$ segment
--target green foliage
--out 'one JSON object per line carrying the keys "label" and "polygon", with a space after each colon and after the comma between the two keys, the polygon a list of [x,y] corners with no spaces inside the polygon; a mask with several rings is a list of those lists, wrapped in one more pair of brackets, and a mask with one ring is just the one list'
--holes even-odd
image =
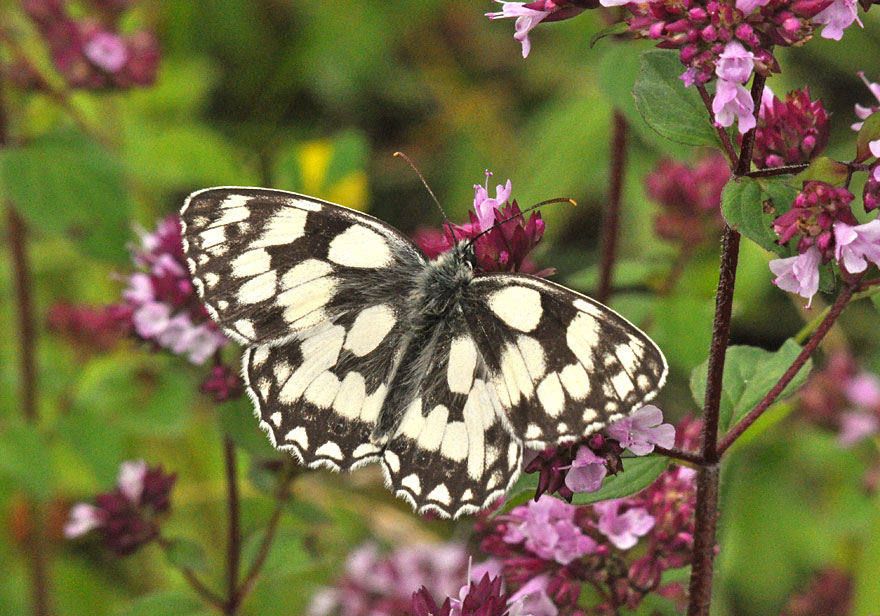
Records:
{"label": "green foliage", "polygon": [[683,73],[678,50],[652,50],[643,53],[640,57],[639,66],[639,76],[633,88],[633,94],[639,111],[646,122],[661,135],[673,141],[694,146],[717,146],[718,140],[717,133],[706,115],[705,106],[695,88],[686,88],[679,77]]}
{"label": "green foliage", "polygon": [[71,238],[90,255],[121,263],[128,256],[125,247],[130,222],[129,199],[122,165],[118,157],[83,133],[71,130],[61,130],[38,137],[24,145],[0,149],[0,195],[12,202],[35,228]]}
{"label": "green foliage", "polygon": [[[790,338],[775,352],[748,346],[732,346],[728,348],[722,382],[721,410],[719,420],[719,426],[722,431],[726,431],[741,419],[759,403],[790,366],[802,348]],[[691,376],[690,385],[694,400],[699,408],[704,404],[708,364],[708,360],[695,368]],[[804,383],[812,367],[811,360],[808,360],[782,392],[780,399],[790,396]]]}
{"label": "green foliage", "polygon": [[776,218],[790,209],[798,191],[790,187],[781,180],[772,178],[764,178],[756,179],[744,177],[730,180],[725,187],[722,196],[722,213],[730,226],[766,250],[784,256],[789,256],[786,249],[777,243],[778,238],[771,225]]}

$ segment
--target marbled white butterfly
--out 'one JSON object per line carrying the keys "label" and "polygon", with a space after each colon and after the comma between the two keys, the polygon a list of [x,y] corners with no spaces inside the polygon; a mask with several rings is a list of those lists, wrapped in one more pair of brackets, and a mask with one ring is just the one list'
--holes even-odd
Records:
{"label": "marbled white butterfly", "polygon": [[242,371],[260,423],[277,448],[292,451],[306,466],[348,470],[379,460],[390,489],[420,512],[433,510],[443,516],[456,516],[485,508],[509,489],[520,473],[523,447],[542,448],[587,435],[638,409],[655,396],[668,374],[665,359],[653,341],[621,316],[593,300],[547,280],[519,273],[477,273],[473,244],[463,241],[432,261],[398,230],[368,215],[310,197],[270,189],[223,187],[193,192],[182,207],[183,242],[193,281],[208,311],[230,337],[246,346]]}

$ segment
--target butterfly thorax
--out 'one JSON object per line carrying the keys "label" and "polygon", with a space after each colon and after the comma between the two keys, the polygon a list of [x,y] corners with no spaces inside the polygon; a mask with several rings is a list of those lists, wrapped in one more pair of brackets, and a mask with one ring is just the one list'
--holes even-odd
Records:
{"label": "butterfly thorax", "polygon": [[468,288],[474,276],[474,250],[472,245],[466,242],[459,242],[450,250],[428,263],[418,275],[414,288],[407,299],[408,305],[406,313],[414,317],[408,324],[408,335],[401,351],[373,436],[375,442],[382,442],[394,431],[404,412],[421,392],[434,390],[433,384],[425,383],[425,378],[436,378],[427,367],[438,350],[447,346],[450,338],[465,327],[462,314],[462,303],[467,300]]}
{"label": "butterfly thorax", "polygon": [[459,301],[473,278],[474,256],[473,246],[467,242],[459,242],[451,249],[428,263],[420,275],[413,299],[419,314],[434,316],[441,319],[448,316],[449,312],[458,308]]}

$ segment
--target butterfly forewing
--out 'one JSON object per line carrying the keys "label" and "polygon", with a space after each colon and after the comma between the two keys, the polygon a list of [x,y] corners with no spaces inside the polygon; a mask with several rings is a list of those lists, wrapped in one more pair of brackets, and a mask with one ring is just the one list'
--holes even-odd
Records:
{"label": "butterfly forewing", "polygon": [[424,265],[424,258],[415,246],[397,231],[376,219],[352,210],[311,198],[282,191],[250,188],[214,188],[196,192],[188,198],[181,212],[185,252],[195,285],[211,315],[231,337],[245,344],[267,344],[292,339],[296,334],[346,311],[365,309],[365,292],[381,297],[382,290],[389,291],[400,281],[393,274],[405,278]]}
{"label": "butterfly forewing", "polygon": [[614,311],[586,297],[549,281],[522,274],[493,274],[475,277],[470,286],[474,293],[474,305],[465,312],[465,319],[490,370],[492,384],[504,408],[514,433],[532,447],[538,448],[587,435],[636,410],[654,397],[665,381],[667,368],[663,355],[650,338]]}

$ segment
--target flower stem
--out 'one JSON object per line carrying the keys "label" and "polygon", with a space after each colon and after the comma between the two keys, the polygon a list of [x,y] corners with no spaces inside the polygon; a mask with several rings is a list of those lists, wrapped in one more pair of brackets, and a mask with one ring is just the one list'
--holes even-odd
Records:
{"label": "flower stem", "polygon": [[751,171],[745,174],[746,176],[751,178],[772,177],[781,175],[796,174],[808,169],[810,165],[809,163],[801,163],[803,164],[798,164],[762,169]]}
{"label": "flower stem", "polygon": [[602,260],[599,283],[596,298],[600,303],[607,303],[610,298],[614,264],[616,255],[617,236],[623,187],[623,181],[626,165],[627,132],[628,128],[625,118],[620,110],[615,110],[613,119],[614,125],[611,147],[611,172],[608,205],[603,227],[604,231],[602,245]]}
{"label": "flower stem", "polygon": [[[13,270],[19,338],[19,366],[21,382],[20,403],[25,420],[32,425],[38,423],[36,351],[37,339],[31,290],[32,281],[27,252],[27,233],[25,221],[11,204],[6,204],[7,214],[7,229]],[[29,502],[29,510],[32,523],[26,542],[29,558],[33,603],[33,615],[46,616],[50,613],[49,584],[49,566],[47,558],[45,531],[45,514],[41,505],[35,502]],[[0,81],[0,148],[9,145],[8,122],[2,95],[3,89]]]}
{"label": "flower stem", "polygon": [[723,454],[766,410],[774,402],[803,366],[821,342],[843,310],[853,297],[853,293],[858,284],[858,283],[845,287],[820,323],[813,335],[790,366],[766,395],[747,415],[728,432],[718,445],[719,456]]}
{"label": "flower stem", "polygon": [[276,494],[276,501],[274,509],[265,529],[265,534],[259,548],[257,555],[246,574],[234,597],[236,610],[252,589],[264,564],[270,552],[272,544],[276,535],[285,504],[290,496],[290,488],[298,473],[298,468],[293,468],[282,482]]}
{"label": "flower stem", "polygon": [[[726,352],[728,344],[740,238],[737,232],[725,226],[722,242],[720,274],[716,298],[716,305],[712,339],[710,347],[701,439],[701,452],[705,465],[698,470],[695,518],[694,543],[689,591],[688,616],[708,616],[710,612],[718,510],[719,470],[720,453],[717,444],[723,376]],[[750,170],[756,131],[754,127],[744,135],[734,171],[736,178],[745,174]],[[765,80],[759,73],[754,76],[751,93],[754,103],[755,115],[759,111]]]}
{"label": "flower stem", "polygon": [[712,102],[706,89],[703,84],[696,84],[697,91],[700,95],[709,114],[710,120],[715,127],[727,158],[731,169],[734,166],[737,156],[729,137],[724,127],[714,123],[714,113],[712,110]]}
{"label": "flower stem", "polygon": [[[226,602],[219,596],[211,590],[201,581],[193,570],[188,567],[182,566],[179,569],[186,580],[198,596],[211,605],[222,611],[226,610]],[[162,549],[169,553],[171,546],[171,542],[160,534],[157,538],[157,542]]]}
{"label": "flower stem", "polygon": [[701,467],[705,462],[703,458],[700,454],[680,449],[675,447],[671,448],[666,448],[655,445],[653,450],[660,455],[690,463]]}
{"label": "flower stem", "polygon": [[238,604],[236,600],[241,553],[240,502],[239,496],[235,445],[228,435],[224,435],[224,456],[226,476],[228,512],[228,531],[226,573],[227,584],[226,603],[223,613],[229,616],[234,616],[237,612]]}

